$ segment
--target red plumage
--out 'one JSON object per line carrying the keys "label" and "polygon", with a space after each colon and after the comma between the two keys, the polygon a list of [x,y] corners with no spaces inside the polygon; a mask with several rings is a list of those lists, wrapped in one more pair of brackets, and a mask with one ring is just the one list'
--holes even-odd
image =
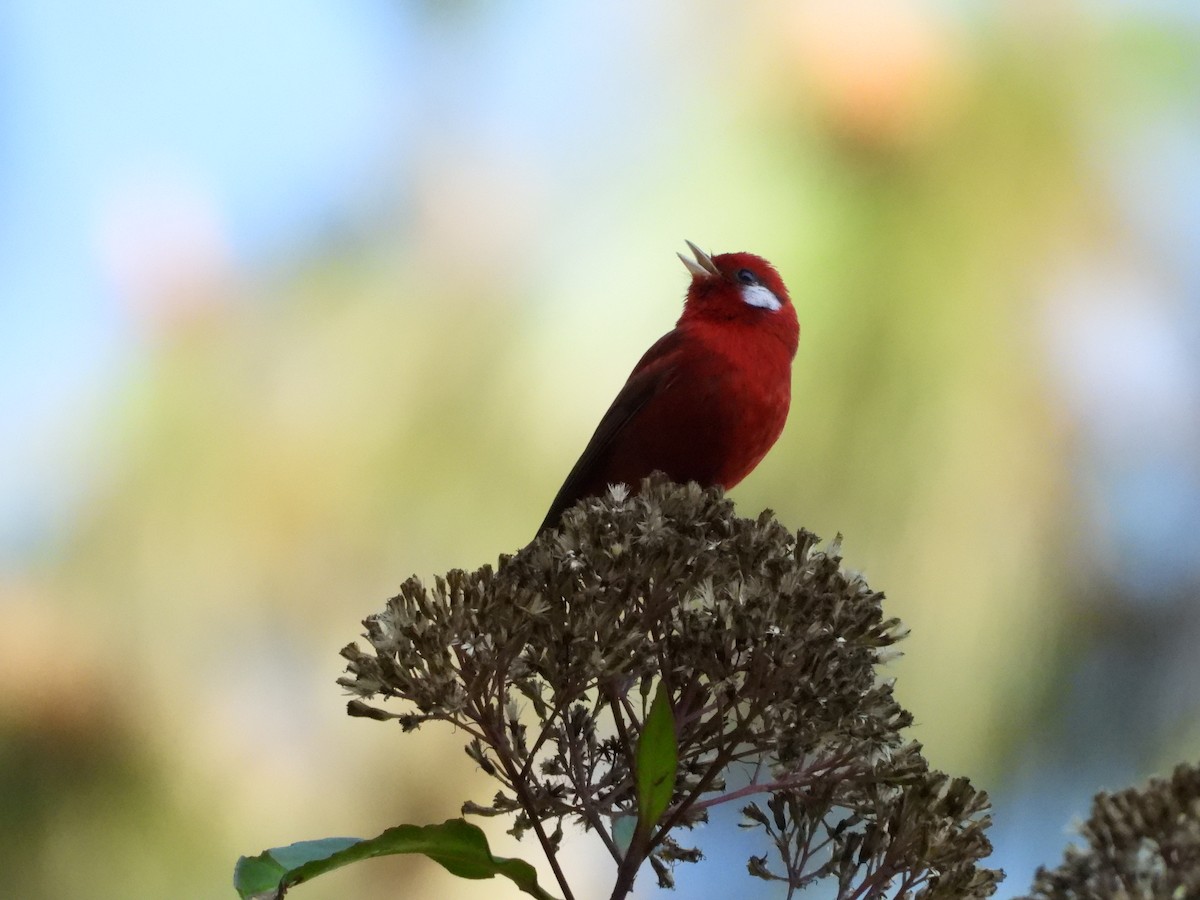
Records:
{"label": "red plumage", "polygon": [[696,261],[680,257],[694,275],[676,328],[658,340],[638,362],[552,503],[538,533],[557,525],[563,512],[582,498],[599,495],[611,484],[622,483],[635,487],[654,470],[663,471],[672,481],[730,488],[742,480],[762,459],[783,430],[790,403],[791,366],[798,344],[800,325],[781,277],[769,262],[750,253],[729,253],[711,257],[689,242]]}

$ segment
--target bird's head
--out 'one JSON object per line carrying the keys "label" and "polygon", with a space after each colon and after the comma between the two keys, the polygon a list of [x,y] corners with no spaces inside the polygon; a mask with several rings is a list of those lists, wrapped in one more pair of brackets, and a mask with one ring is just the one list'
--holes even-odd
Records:
{"label": "bird's head", "polygon": [[748,322],[777,333],[795,349],[799,332],[797,317],[786,287],[776,269],[766,260],[752,253],[739,252],[710,255],[688,240],[694,259],[678,254],[685,266],[692,275],[681,323],[691,318]]}

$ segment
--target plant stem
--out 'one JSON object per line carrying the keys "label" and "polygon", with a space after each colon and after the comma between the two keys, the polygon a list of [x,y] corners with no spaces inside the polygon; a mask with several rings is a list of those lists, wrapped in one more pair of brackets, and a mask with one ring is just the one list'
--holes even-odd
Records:
{"label": "plant stem", "polygon": [[647,837],[640,826],[636,830],[628,848],[618,868],[617,878],[610,896],[610,900],[623,900],[632,890],[637,873],[646,857]]}
{"label": "plant stem", "polygon": [[621,855],[616,845],[610,836],[598,811],[591,799],[590,792],[591,787],[587,769],[582,758],[578,746],[572,742],[569,748],[573,780],[575,784],[576,792],[586,820],[597,833],[615,861],[619,864],[621,860]]}
{"label": "plant stem", "polygon": [[563,900],[574,900],[573,894],[557,858],[557,851],[546,833],[541,819],[529,793],[526,782],[519,777],[519,772],[506,748],[499,747],[493,741],[492,745],[497,751],[497,757],[512,782],[512,786],[518,801],[529,817],[532,826],[554,875],[563,894]]}
{"label": "plant stem", "polygon": [[557,859],[556,849],[546,833],[536,807],[529,792],[526,780],[521,777],[521,768],[516,763],[507,739],[504,724],[504,706],[502,693],[498,692],[497,705],[484,707],[472,700],[470,704],[474,717],[485,734],[485,740],[494,749],[498,761],[509,779],[516,797],[529,819],[565,900],[574,900],[573,892]]}

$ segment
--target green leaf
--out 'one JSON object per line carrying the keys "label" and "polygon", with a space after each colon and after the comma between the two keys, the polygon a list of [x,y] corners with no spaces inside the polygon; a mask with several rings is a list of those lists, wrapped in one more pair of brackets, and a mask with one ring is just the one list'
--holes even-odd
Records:
{"label": "green leaf", "polygon": [[440,825],[401,825],[389,829],[373,839],[335,838],[300,842],[284,847],[270,849],[255,857],[240,857],[235,868],[234,885],[243,899],[264,898],[279,899],[293,886],[350,863],[378,856],[412,853],[420,853],[439,863],[454,875],[469,879],[485,879],[501,875],[508,878],[523,892],[541,900],[555,899],[538,886],[534,867],[522,860],[493,857],[482,829],[461,819],[451,819]]}
{"label": "green leaf", "polygon": [[638,807],[638,830],[645,835],[656,825],[669,805],[675,786],[678,758],[674,719],[668,691],[661,681],[646,719],[636,751],[636,783]]}

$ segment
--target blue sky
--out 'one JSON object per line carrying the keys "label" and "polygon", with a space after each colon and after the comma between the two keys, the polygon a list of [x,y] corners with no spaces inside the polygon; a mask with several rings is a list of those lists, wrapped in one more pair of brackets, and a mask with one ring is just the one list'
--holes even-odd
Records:
{"label": "blue sky", "polygon": [[98,254],[98,230],[107,208],[147,172],[194,185],[213,199],[236,264],[254,266],[299,248],[328,222],[369,198],[373,176],[392,164],[411,121],[412,52],[402,4],[267,0],[251,4],[222,0],[202,5],[126,2],[98,5],[12,0],[0,8],[0,418],[9,437],[0,443],[0,560],[35,537],[37,520],[51,513],[62,487],[60,475],[41,466],[103,383],[115,375],[132,338]]}

